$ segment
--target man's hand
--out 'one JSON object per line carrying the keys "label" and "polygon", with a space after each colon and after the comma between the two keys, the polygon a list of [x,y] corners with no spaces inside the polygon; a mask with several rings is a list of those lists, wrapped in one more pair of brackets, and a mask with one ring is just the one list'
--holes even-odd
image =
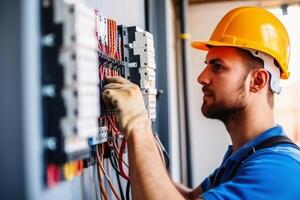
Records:
{"label": "man's hand", "polygon": [[129,137],[133,127],[140,126],[150,126],[150,122],[148,116],[147,110],[146,110],[143,97],[140,88],[126,79],[119,77],[114,77],[106,78],[107,85],[104,86],[103,99],[107,106],[115,110],[117,119],[118,127],[122,133],[127,138]]}

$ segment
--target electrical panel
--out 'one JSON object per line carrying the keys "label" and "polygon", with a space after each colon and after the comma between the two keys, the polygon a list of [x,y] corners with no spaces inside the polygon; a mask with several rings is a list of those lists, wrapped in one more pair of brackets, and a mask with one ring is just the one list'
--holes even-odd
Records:
{"label": "electrical panel", "polygon": [[106,107],[101,96],[106,76],[121,76],[126,78],[140,86],[150,118],[154,122],[156,118],[156,97],[157,91],[155,83],[155,51],[152,34],[135,26],[117,25],[117,22],[101,14],[99,10],[89,7],[79,1],[56,0],[52,1],[44,1],[41,5],[41,53],[42,92],[43,120],[43,139],[44,149],[45,179],[46,186],[52,186],[63,180],[69,180],[82,173],[83,169],[92,165],[97,165],[99,171],[105,172],[101,163],[105,158],[111,159],[124,179],[129,179],[123,166],[128,167],[122,158],[125,151],[126,141],[116,126],[116,119],[113,111]]}
{"label": "electrical panel", "polygon": [[146,107],[148,111],[149,117],[152,121],[156,119],[156,96],[157,92],[155,82],[155,71],[156,67],[155,60],[155,54],[153,38],[152,34],[137,27],[127,27],[123,28],[124,40],[124,52],[125,66],[126,68],[125,73],[125,77],[129,79],[133,82],[140,86],[144,99]]}

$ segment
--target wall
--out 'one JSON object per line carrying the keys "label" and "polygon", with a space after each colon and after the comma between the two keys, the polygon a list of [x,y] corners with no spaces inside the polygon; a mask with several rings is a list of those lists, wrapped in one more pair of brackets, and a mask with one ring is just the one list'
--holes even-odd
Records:
{"label": "wall", "polygon": [[145,15],[144,17],[145,4],[144,0],[108,0],[110,1],[104,0],[83,0],[86,2],[92,7],[94,8],[98,8],[100,12],[107,16],[108,17],[113,19],[117,21],[118,23],[123,24],[127,26],[138,26],[144,29],[145,29]]}
{"label": "wall", "polygon": [[[216,167],[220,165],[224,152],[227,148],[227,145],[231,143],[227,132],[223,124],[219,121],[207,119],[201,114],[202,96],[201,87],[197,82],[197,77],[205,66],[204,63],[206,53],[199,51],[190,48],[188,53],[189,59],[189,65],[187,73],[188,78],[189,114],[190,120],[191,140],[192,162],[193,185],[195,186],[200,184],[204,178],[208,176]],[[193,4],[189,6],[188,15],[188,31],[192,36],[191,41],[198,40],[208,40],[213,30],[223,15],[233,8],[244,5],[256,5],[256,2],[250,2],[245,1],[241,2],[231,2],[202,4]]]}
{"label": "wall", "polygon": [[299,59],[300,49],[300,40],[298,31],[299,29],[298,25],[298,21],[300,14],[300,5],[294,5],[287,8],[288,14],[283,16],[281,8],[274,8],[270,10],[273,13],[278,17],[285,26],[289,34],[290,40],[291,53],[290,57],[289,66],[290,76],[288,80],[281,80],[282,91],[279,95],[275,95],[275,116],[276,122],[282,125],[290,138],[299,145],[300,143],[300,128],[299,124],[300,120],[300,107],[299,103],[300,97],[299,93],[300,89],[300,69],[299,67],[300,63]]}

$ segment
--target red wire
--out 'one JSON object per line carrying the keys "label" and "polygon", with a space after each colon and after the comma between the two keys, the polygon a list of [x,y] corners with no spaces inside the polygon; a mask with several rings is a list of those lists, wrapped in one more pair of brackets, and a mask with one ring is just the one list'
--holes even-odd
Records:
{"label": "red wire", "polygon": [[113,115],[112,118],[113,124],[116,130],[118,135],[120,135],[121,134],[119,129],[118,129],[116,124],[117,124],[115,119],[116,119],[115,115]]}
{"label": "red wire", "polygon": [[108,132],[112,132],[112,128],[111,127],[109,122],[108,124],[108,115],[104,115],[105,119],[105,123],[106,121],[105,125],[106,124],[108,128]]}
{"label": "red wire", "polygon": [[101,64],[100,67],[100,79],[103,80],[104,80],[105,74],[105,67],[104,67],[106,64],[106,62],[105,62]]}
{"label": "red wire", "polygon": [[120,134],[120,132],[117,128],[115,124],[115,123],[112,118],[108,115],[107,117],[110,122],[110,124],[112,128],[113,129],[115,134],[118,135]]}
{"label": "red wire", "polygon": [[118,162],[119,167],[120,171],[120,173],[122,176],[123,177],[127,180],[129,181],[130,179],[126,174],[124,171],[122,161],[123,163],[123,155],[125,150],[126,144],[126,140],[127,139],[123,138],[120,149],[119,153]]}
{"label": "red wire", "polygon": [[119,156],[119,150],[117,146],[116,141],[113,140],[113,144],[114,148],[116,151],[118,155],[116,156]]}
{"label": "red wire", "polygon": [[[113,144],[115,151],[116,149],[117,155],[116,155],[118,159],[119,157],[120,152],[119,154],[120,151],[117,146],[116,142],[114,141],[113,140]],[[128,168],[129,168],[128,164],[123,160],[125,159],[122,159],[123,164]]]}
{"label": "red wire", "polygon": [[116,121],[116,115],[113,115],[112,117],[112,121],[115,127],[116,127],[117,133],[119,136],[120,132],[116,125],[117,124]]}

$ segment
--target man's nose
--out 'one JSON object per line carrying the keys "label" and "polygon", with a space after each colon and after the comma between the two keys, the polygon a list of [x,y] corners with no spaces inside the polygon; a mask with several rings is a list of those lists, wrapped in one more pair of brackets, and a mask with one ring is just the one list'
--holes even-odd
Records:
{"label": "man's nose", "polygon": [[209,75],[207,68],[208,67],[205,67],[202,72],[198,75],[197,82],[202,85],[208,85],[210,80],[208,75]]}

